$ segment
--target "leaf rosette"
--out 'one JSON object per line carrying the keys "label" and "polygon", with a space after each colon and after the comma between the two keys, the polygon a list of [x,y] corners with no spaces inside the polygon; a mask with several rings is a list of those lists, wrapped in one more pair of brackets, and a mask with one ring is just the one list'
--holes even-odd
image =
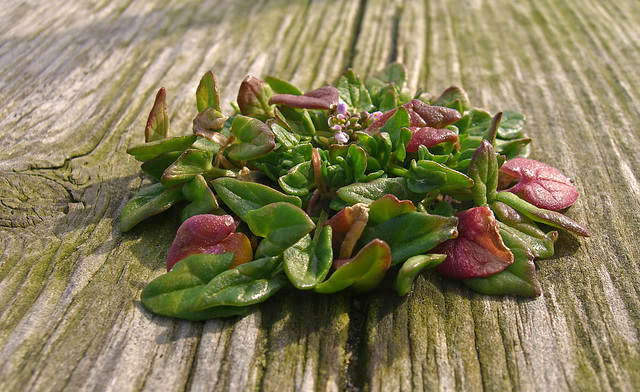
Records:
{"label": "leaf rosette", "polygon": [[541,289],[535,273],[535,257],[552,257],[558,232],[550,227],[588,236],[588,229],[560,212],[575,202],[579,194],[570,180],[555,168],[528,158],[530,140],[525,133],[525,115],[509,109],[494,114],[475,107],[462,87],[452,86],[436,97],[420,91],[412,94],[407,85],[407,69],[395,62],[364,79],[348,68],[332,86],[328,85],[305,92],[289,82],[269,76],[262,80],[249,75],[240,85],[236,102],[230,103],[237,113],[224,113],[217,81],[212,71],[205,73],[196,90],[196,110],[191,135],[170,136],[170,112],[164,87],[159,90],[146,123],[144,143],[130,145],[127,152],[142,163],[142,169],[155,183],[139,191],[123,208],[120,219],[121,231],[128,231],[147,218],[172,208],[182,208],[182,223],[169,250],[166,273],[150,283],[141,296],[144,307],[157,314],[194,320],[245,314],[285,286],[327,294],[346,289],[364,293],[374,289],[387,278],[397,293],[408,296],[415,279],[430,268],[483,294],[540,295]]}

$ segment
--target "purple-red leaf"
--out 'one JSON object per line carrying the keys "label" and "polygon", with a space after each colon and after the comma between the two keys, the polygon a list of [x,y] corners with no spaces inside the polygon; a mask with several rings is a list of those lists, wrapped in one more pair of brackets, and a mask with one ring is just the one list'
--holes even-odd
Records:
{"label": "purple-red leaf", "polygon": [[310,91],[302,95],[284,94],[279,94],[272,96],[268,103],[271,105],[275,104],[302,109],[313,109],[330,110],[336,107],[340,100],[339,92],[335,87],[329,86],[325,86],[320,88]]}
{"label": "purple-red leaf", "polygon": [[242,82],[238,92],[237,103],[241,113],[247,116],[259,116],[274,117],[273,107],[269,104],[269,100],[273,94],[271,87],[265,82],[252,76],[247,76]]}
{"label": "purple-red leaf", "polygon": [[514,257],[511,251],[505,245],[499,233],[499,227],[492,211],[487,207],[476,207],[456,213],[458,220],[458,237],[444,242],[436,247],[433,252],[447,255],[446,260],[436,267],[444,275],[452,278],[461,279],[487,277],[502,271],[514,262]]}
{"label": "purple-red leaf", "polygon": [[232,251],[235,255],[233,266],[253,260],[253,251],[249,240],[243,233],[234,233],[237,225],[232,216],[228,215],[219,215],[205,214],[194,216],[186,220],[180,227],[172,244],[167,257],[167,272],[171,269],[176,263],[190,255],[203,253],[212,254],[219,254]]}
{"label": "purple-red leaf", "polygon": [[575,202],[579,194],[577,189],[573,185],[568,177],[567,177],[559,170],[553,167],[531,159],[523,158],[515,158],[506,162],[500,169],[500,183],[507,183],[514,179],[518,180],[517,184],[506,190],[516,194],[537,207],[554,211],[561,210],[570,206]]}
{"label": "purple-red leaf", "polygon": [[154,104],[147,121],[145,129],[145,142],[150,142],[160,140],[166,138],[168,135],[170,126],[169,123],[168,110],[166,98],[166,91],[163,86],[158,92],[155,99]]}
{"label": "purple-red leaf", "polygon": [[453,143],[458,142],[458,134],[452,130],[443,128],[440,129],[431,127],[412,127],[410,128],[413,133],[412,137],[406,148],[406,152],[417,152],[420,145],[423,145],[427,147],[432,147],[444,142],[451,142]]}
{"label": "purple-red leaf", "polygon": [[[410,127],[422,127],[443,128],[461,119],[461,114],[457,110],[439,106],[431,106],[418,99],[413,100],[401,106],[408,110],[410,118]],[[371,134],[379,130],[396,111],[396,108],[383,114],[374,121],[365,131]]]}

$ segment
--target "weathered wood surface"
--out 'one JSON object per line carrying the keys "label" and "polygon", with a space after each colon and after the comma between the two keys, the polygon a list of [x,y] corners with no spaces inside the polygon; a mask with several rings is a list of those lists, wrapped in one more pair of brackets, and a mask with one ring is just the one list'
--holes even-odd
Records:
{"label": "weathered wood surface", "polygon": [[[640,390],[640,240],[640,152],[640,4],[635,0],[445,1],[324,0],[200,1],[3,1],[0,9],[0,391],[105,390],[122,391],[145,390],[378,390]],[[590,227],[593,237],[584,240],[562,232],[554,258],[536,263],[544,294],[536,300],[478,295],[431,272],[421,275],[408,297],[399,297],[385,286],[366,296],[280,293],[248,316],[195,323],[153,316],[139,305],[139,293],[145,284],[163,272],[163,260],[178,224],[176,213],[154,218],[124,235],[117,228],[119,211],[144,181],[137,163],[124,153],[129,142],[140,142],[146,117],[158,87],[167,87],[173,133],[188,132],[195,111],[194,92],[201,74],[212,68],[219,81],[225,103],[233,99],[240,82],[247,74],[288,78],[303,89],[319,86],[350,66],[363,76],[396,59],[408,65],[411,85],[436,93],[451,84],[463,85],[475,104],[493,111],[511,108],[526,113],[533,144],[532,156],[558,167],[574,179],[582,196],[567,214]]]}

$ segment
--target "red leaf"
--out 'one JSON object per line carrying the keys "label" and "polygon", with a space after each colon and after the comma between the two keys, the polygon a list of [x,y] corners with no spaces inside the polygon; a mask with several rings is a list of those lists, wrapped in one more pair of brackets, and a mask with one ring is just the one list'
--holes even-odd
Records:
{"label": "red leaf", "polygon": [[512,253],[505,245],[499,233],[499,226],[492,211],[487,207],[476,207],[456,213],[459,220],[458,225],[458,237],[444,242],[436,247],[433,252],[447,255],[446,260],[436,267],[444,275],[452,278],[461,279],[487,277],[502,271],[514,262],[514,257]]}
{"label": "red leaf", "polygon": [[540,208],[555,211],[561,210],[570,206],[575,202],[579,194],[577,190],[566,176],[559,170],[553,167],[531,159],[523,158],[515,158],[506,162],[500,169],[501,183],[510,182],[509,179],[517,179],[518,183],[507,191],[514,193],[521,197],[530,203]]}
{"label": "red leaf", "polygon": [[406,148],[406,152],[417,152],[420,145],[423,145],[427,147],[432,147],[444,142],[452,142],[454,143],[458,141],[458,135],[454,131],[447,129],[441,129],[430,127],[424,127],[416,128],[412,127],[410,128],[413,132],[413,135]]}
{"label": "red leaf", "polygon": [[[457,110],[439,106],[431,106],[420,100],[415,99],[401,106],[408,110],[410,118],[410,127],[422,127],[443,128],[461,119],[461,115]],[[395,112],[398,109],[396,108],[383,114],[370,125],[365,131],[368,133],[373,133],[380,129]]]}
{"label": "red leaf", "polygon": [[339,103],[339,92],[335,87],[329,86],[325,86],[311,91],[310,91],[302,95],[282,94],[278,94],[271,97],[268,104],[279,104],[295,108],[308,109],[314,109],[331,110]]}
{"label": "red leaf", "polygon": [[247,261],[251,261],[253,257],[250,243],[244,234],[234,232],[237,226],[232,216],[228,215],[220,215],[205,214],[194,216],[186,220],[180,227],[172,244],[167,257],[167,272],[179,261],[190,255],[203,253],[214,254],[218,254],[226,252],[235,252],[234,266]]}

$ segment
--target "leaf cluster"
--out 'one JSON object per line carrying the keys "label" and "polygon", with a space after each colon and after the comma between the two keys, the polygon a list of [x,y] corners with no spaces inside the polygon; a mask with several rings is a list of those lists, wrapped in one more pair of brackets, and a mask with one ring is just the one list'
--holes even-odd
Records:
{"label": "leaf cluster", "polygon": [[558,213],[539,208],[514,194],[499,190],[499,169],[503,162],[527,155],[530,139],[524,134],[525,116],[513,110],[494,114],[472,106],[465,90],[452,86],[436,98],[420,92],[408,93],[406,70],[402,64],[393,64],[363,80],[352,70],[345,71],[333,85],[304,93],[289,83],[280,79],[247,77],[240,86],[234,116],[223,115],[216,79],[212,72],[205,73],[196,91],[196,114],[191,135],[169,136],[169,117],[164,88],[159,91],[145,127],[145,143],[131,145],[126,151],[141,163],[142,170],[157,182],[134,195],[121,212],[120,229],[126,232],[145,219],[175,206],[182,207],[182,221],[199,214],[233,215],[252,242],[255,253],[254,261],[232,267],[234,253],[190,255],[148,285],[142,295],[142,304],[154,313],[193,320],[247,313],[251,306],[267,299],[285,285],[321,293],[331,293],[348,288],[360,293],[374,289],[386,275],[395,275],[393,287],[401,295],[409,293],[414,279],[421,271],[444,263],[448,256],[437,251],[438,246],[459,236],[457,212],[476,207],[489,207],[498,223],[500,240],[513,254],[512,263],[496,274],[462,280],[465,285],[484,294],[540,295],[533,258],[551,256],[557,232],[544,232],[538,224],[566,229],[587,236],[586,228]]}

